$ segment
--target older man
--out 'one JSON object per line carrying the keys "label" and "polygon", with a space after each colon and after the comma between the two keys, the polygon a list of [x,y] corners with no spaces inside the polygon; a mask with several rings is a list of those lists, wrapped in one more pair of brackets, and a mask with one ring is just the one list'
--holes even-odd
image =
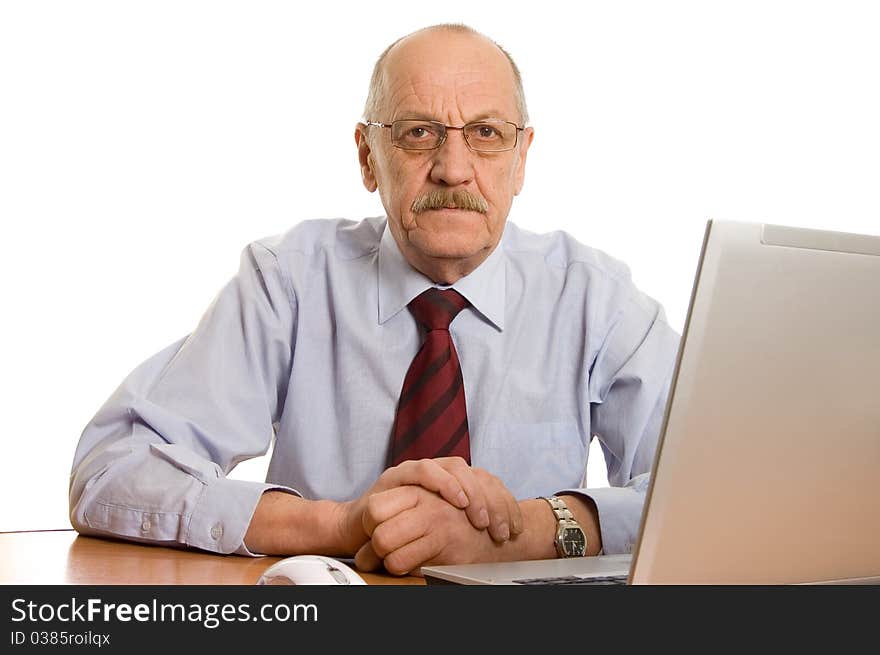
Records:
{"label": "older man", "polygon": [[[532,140],[519,73],[510,56],[488,38],[466,27],[445,25],[423,29],[393,43],[376,64],[363,121],[354,130],[362,178],[368,191],[379,191],[387,216],[359,221],[305,221],[281,236],[252,243],[244,252],[240,271],[214,301],[193,333],[142,364],[128,377],[85,429],[75,456],[70,487],[71,521],[80,532],[195,547],[216,552],[355,556],[358,567],[408,573],[422,564],[577,556],[628,551],[633,547],[678,340],[657,304],[637,291],[623,265],[561,233],[533,235],[506,221],[513,199],[522,188],[527,154]],[[226,478],[239,461],[266,453],[274,433],[275,443],[266,484]],[[583,489],[590,439],[599,438],[607,463],[611,488]]]}

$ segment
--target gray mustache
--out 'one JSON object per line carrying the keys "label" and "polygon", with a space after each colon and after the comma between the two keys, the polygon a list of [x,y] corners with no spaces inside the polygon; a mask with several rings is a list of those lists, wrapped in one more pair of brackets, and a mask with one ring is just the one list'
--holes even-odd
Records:
{"label": "gray mustache", "polygon": [[465,190],[448,191],[440,190],[434,190],[415,198],[411,206],[411,211],[416,214],[429,210],[450,207],[478,212],[484,214],[488,213],[488,203],[483,199]]}

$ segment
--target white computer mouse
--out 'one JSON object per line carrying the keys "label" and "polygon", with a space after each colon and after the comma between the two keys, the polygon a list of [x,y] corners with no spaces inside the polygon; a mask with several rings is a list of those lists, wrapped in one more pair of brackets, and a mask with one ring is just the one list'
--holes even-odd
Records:
{"label": "white computer mouse", "polygon": [[267,568],[256,583],[258,585],[364,585],[368,584],[352,568],[340,561],[330,557],[318,555],[299,555],[286,558],[275,563]]}

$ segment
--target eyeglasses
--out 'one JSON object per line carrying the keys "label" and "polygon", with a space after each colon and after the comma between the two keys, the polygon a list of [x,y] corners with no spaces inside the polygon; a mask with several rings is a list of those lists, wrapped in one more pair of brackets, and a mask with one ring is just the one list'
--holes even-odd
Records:
{"label": "eyeglasses", "polygon": [[492,153],[511,150],[516,146],[519,132],[525,129],[511,122],[498,120],[486,120],[472,122],[460,127],[450,126],[435,121],[406,119],[395,121],[389,124],[371,121],[366,121],[366,125],[381,127],[391,129],[392,145],[405,150],[431,150],[440,147],[446,140],[448,130],[461,130],[467,145],[472,151]]}

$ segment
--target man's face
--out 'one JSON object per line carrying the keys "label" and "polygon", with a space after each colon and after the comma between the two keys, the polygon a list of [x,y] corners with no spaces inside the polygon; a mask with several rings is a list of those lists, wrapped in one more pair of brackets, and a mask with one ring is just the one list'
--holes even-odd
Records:
{"label": "man's face", "polygon": [[[435,150],[405,150],[392,146],[390,128],[359,126],[356,134],[365,186],[371,191],[378,188],[394,238],[409,263],[439,283],[450,283],[474,269],[489,255],[500,240],[514,196],[518,194],[523,183],[526,154],[533,135],[531,128],[520,133],[514,150],[492,153],[473,152],[466,144],[461,130],[448,130],[446,141]],[[367,118],[388,124],[399,119],[428,119],[456,127],[481,119],[500,119],[522,125],[515,99],[515,86],[512,68],[501,50],[482,37],[439,30],[418,33],[398,43],[388,54],[382,115]],[[481,209],[452,208],[453,201],[442,207],[420,211],[412,205],[434,191],[466,192],[483,201]]]}

